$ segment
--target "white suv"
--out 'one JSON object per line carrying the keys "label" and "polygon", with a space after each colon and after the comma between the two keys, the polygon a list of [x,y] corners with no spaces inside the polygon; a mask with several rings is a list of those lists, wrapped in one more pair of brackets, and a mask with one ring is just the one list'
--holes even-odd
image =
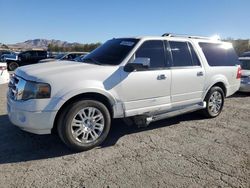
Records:
{"label": "white suv", "polygon": [[143,37],[111,39],[83,58],[83,62],[73,62],[48,63],[25,66],[17,69],[9,85],[8,100],[7,104],[9,117],[12,123],[26,131],[38,134],[50,134],[53,130],[57,130],[60,137],[66,145],[75,150],[80,151],[89,149],[101,144],[106,138],[109,132],[112,119],[117,118],[129,119],[139,126],[147,126],[150,122],[177,115],[201,109],[207,117],[215,117],[219,115],[223,107],[224,97],[230,96],[239,89],[241,72],[237,56],[231,44],[217,40],[201,37],[174,36],[169,34],[165,34],[160,37]]}

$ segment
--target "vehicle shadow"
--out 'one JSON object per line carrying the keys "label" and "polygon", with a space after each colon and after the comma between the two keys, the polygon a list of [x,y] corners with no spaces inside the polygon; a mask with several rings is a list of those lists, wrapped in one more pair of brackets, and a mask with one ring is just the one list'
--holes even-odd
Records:
{"label": "vehicle shadow", "polygon": [[[11,124],[9,120],[7,115],[0,115],[0,130],[1,134],[0,141],[0,164],[13,163],[44,159],[59,157],[76,153],[70,150],[63,144],[58,135],[54,134],[50,135],[38,135],[32,134],[22,131],[18,128]],[[182,121],[190,121],[195,120],[202,119],[202,117],[196,113],[192,113],[168,119],[161,121],[156,122],[145,128],[138,128],[134,125],[130,126],[126,125],[123,121],[119,119],[113,121],[111,130],[106,141],[98,148],[102,148],[114,146],[121,137],[131,134],[146,131],[177,124]]]}
{"label": "vehicle shadow", "polygon": [[238,92],[240,91],[237,92],[231,96],[228,97],[230,98],[241,98],[250,97],[250,93],[246,92]]}
{"label": "vehicle shadow", "polygon": [[0,115],[0,130],[1,134],[0,139],[0,164],[20,162],[35,160],[52,158],[67,155],[74,153],[68,149],[61,141],[57,135],[37,135],[29,133],[23,131],[11,124],[9,120],[7,115]]}
{"label": "vehicle shadow", "polygon": [[183,121],[188,121],[199,120],[204,119],[204,116],[203,116],[197,112],[192,112],[194,113],[190,113],[174,117],[166,119],[151,123],[148,127],[142,128],[138,128],[133,124],[130,126],[126,125],[123,120],[119,119],[113,121],[111,129],[107,139],[106,140],[101,146],[102,147],[109,147],[115,145],[119,139],[125,135],[148,131],[164,127],[173,126]]}

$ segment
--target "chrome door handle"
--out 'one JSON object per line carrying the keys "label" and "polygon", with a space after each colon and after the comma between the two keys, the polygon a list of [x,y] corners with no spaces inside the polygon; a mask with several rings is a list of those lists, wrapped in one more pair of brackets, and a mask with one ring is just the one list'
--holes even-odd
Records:
{"label": "chrome door handle", "polygon": [[197,76],[203,76],[204,75],[202,71],[198,72],[197,71]]}
{"label": "chrome door handle", "polygon": [[157,80],[165,80],[166,78],[167,77],[163,74],[159,75],[158,74]]}

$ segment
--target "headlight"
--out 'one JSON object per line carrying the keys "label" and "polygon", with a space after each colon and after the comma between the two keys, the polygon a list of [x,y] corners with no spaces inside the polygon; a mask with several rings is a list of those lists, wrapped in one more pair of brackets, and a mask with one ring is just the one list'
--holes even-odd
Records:
{"label": "headlight", "polygon": [[14,100],[22,100],[35,99],[39,99],[50,98],[51,96],[51,89],[50,85],[46,83],[42,83],[25,80],[13,74],[10,78],[9,87],[9,96]]}
{"label": "headlight", "polygon": [[17,100],[22,100],[35,99],[39,99],[50,98],[51,92],[51,88],[49,84],[44,83],[40,83],[28,81],[26,81],[23,91],[21,92],[17,95]]}

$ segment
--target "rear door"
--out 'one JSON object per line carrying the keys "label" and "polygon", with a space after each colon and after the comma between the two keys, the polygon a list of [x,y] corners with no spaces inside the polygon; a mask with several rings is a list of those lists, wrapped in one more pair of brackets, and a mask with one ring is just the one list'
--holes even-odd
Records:
{"label": "rear door", "polygon": [[169,41],[169,46],[172,56],[172,62],[170,66],[172,73],[171,95],[172,105],[173,107],[192,104],[202,101],[202,96],[204,88],[205,77],[205,73],[204,69],[201,64],[196,52],[190,42],[184,41]]}

